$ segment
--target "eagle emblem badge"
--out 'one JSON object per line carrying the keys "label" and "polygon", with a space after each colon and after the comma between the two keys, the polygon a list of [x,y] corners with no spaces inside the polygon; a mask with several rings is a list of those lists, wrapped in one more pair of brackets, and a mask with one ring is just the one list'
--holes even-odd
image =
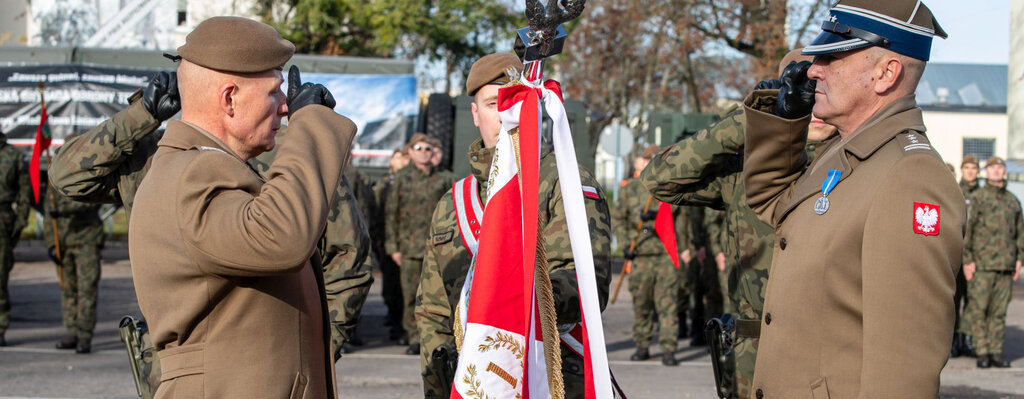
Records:
{"label": "eagle emblem badge", "polygon": [[918,202],[914,202],[914,214],[913,227],[914,233],[925,235],[939,235],[940,209],[938,205]]}

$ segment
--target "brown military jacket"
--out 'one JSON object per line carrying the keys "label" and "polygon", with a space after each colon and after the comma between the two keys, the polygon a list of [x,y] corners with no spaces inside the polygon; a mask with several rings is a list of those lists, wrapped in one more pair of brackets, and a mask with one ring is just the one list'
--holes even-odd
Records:
{"label": "brown military jacket", "polygon": [[322,272],[315,248],[325,228],[329,204],[341,177],[355,128],[351,121],[322,106],[307,106],[290,116],[290,138],[281,145],[266,180],[216,138],[184,122],[170,122],[148,173],[137,191],[129,233],[133,276],[140,307],[146,316],[161,361],[162,375],[157,397],[221,398],[234,397],[304,398],[335,398],[333,365]]}
{"label": "brown military jacket", "polygon": [[[872,115],[847,141],[833,144],[805,170],[804,151],[809,117],[787,121],[769,113],[777,91],[756,91],[745,101],[747,122],[744,169],[748,202],[761,219],[776,227],[776,239],[764,310],[758,358],[753,386],[757,398],[937,398],[940,372],[948,357],[953,328],[954,275],[960,261],[965,217],[963,198],[945,164],[925,138],[922,114],[911,95],[897,100]],[[820,216],[813,210],[830,168],[842,171],[841,179],[829,195],[830,207]],[[919,209],[926,212],[937,206],[937,221],[915,216]]]}

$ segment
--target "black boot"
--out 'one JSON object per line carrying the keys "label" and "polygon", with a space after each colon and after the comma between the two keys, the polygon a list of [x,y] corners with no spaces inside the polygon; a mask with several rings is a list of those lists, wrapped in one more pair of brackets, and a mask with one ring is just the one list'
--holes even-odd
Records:
{"label": "black boot", "polygon": [[963,343],[963,333],[954,333],[953,339],[951,347],[950,356],[952,358],[960,357],[962,354],[961,350]]}
{"label": "black boot", "polygon": [[661,360],[663,365],[668,366],[678,366],[678,361],[675,357],[674,352],[666,352],[662,354],[662,358]]}
{"label": "black boot", "polygon": [[79,338],[77,344],[75,348],[75,352],[79,354],[86,354],[91,352],[91,338]]}
{"label": "black boot", "polygon": [[975,349],[973,346],[973,340],[972,336],[967,334],[963,334],[963,343],[961,347],[961,355],[971,357],[977,357]]}
{"label": "black boot", "polygon": [[6,339],[5,341],[4,333],[0,333],[0,347],[4,347],[7,346]]}
{"label": "black boot", "polygon": [[1001,355],[996,354],[992,354],[988,356],[992,367],[1001,368],[1007,368],[1011,367],[1011,362],[1003,359]]}
{"label": "black boot", "polygon": [[977,359],[976,364],[978,368],[987,368],[991,367],[990,359],[988,355],[980,355],[982,356],[977,356]]}
{"label": "black boot", "polygon": [[636,352],[630,357],[630,361],[643,361],[647,360],[651,357],[647,348],[637,348]]}
{"label": "black boot", "polygon": [[75,349],[78,343],[77,337],[73,336],[66,336],[59,341],[55,344],[56,349]]}

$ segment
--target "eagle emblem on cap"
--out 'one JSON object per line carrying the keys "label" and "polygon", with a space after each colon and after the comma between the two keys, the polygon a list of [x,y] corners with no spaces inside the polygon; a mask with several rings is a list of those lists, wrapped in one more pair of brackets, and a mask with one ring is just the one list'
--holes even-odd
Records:
{"label": "eagle emblem on cap", "polygon": [[914,222],[913,227],[915,233],[925,235],[939,235],[939,228],[938,224],[940,219],[939,205],[924,203],[914,202]]}

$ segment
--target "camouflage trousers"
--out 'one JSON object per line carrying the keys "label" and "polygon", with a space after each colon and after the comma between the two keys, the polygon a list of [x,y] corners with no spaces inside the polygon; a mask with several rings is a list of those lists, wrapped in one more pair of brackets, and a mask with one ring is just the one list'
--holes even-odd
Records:
{"label": "camouflage trousers", "polygon": [[416,296],[419,285],[422,266],[422,259],[408,258],[403,254],[400,267],[401,285],[404,302],[402,325],[408,335],[410,345],[419,344],[419,332],[415,322],[415,304]]}
{"label": "camouflage trousers", "polygon": [[388,310],[388,316],[394,330],[400,330],[405,328],[400,325],[404,314],[403,307],[404,301],[400,273],[400,269],[388,255],[382,250],[377,257],[380,270],[382,283],[381,292],[384,303]]}
{"label": "camouflage trousers", "polygon": [[61,265],[57,268],[60,275],[63,323],[69,336],[76,336],[80,339],[91,339],[95,328],[96,322],[98,291],[98,284],[100,280],[100,255],[98,247],[94,245],[84,245],[61,248]]}
{"label": "camouflage trousers", "polygon": [[[723,298],[723,313],[736,314],[736,309],[735,304],[730,294],[729,285],[729,276],[734,266],[728,265],[724,270],[718,270],[718,276],[719,288]],[[717,271],[717,264],[716,269]]]}
{"label": "camouflage trousers", "polygon": [[[758,349],[759,338],[737,336],[733,349],[732,363],[734,379],[732,392],[736,395],[729,397],[746,398],[752,397],[753,392],[751,390]],[[743,295],[731,295],[736,305],[737,320],[748,320],[759,321],[760,317],[753,309],[750,302],[751,298],[747,298]],[[763,303],[763,297],[753,298]]]}
{"label": "camouflage trousers", "polygon": [[634,313],[633,338],[638,348],[647,348],[651,343],[653,326],[653,313],[657,311],[659,328],[659,343],[663,353],[675,352],[677,345],[677,337],[679,326],[676,295],[679,289],[681,276],[680,270],[676,269],[667,255],[637,256],[633,262],[629,279],[629,289],[633,299]]}
{"label": "camouflage trousers", "polygon": [[979,356],[989,354],[1002,354],[1007,310],[1012,294],[1012,271],[977,271],[969,282],[967,292],[968,300],[964,313],[964,321],[971,329],[971,335],[974,341],[974,348]]}
{"label": "camouflage trousers", "polygon": [[11,306],[8,286],[10,273],[14,265],[13,250],[14,246],[12,240],[5,234],[0,234],[0,334],[5,333],[8,327],[10,322],[9,318]]}

